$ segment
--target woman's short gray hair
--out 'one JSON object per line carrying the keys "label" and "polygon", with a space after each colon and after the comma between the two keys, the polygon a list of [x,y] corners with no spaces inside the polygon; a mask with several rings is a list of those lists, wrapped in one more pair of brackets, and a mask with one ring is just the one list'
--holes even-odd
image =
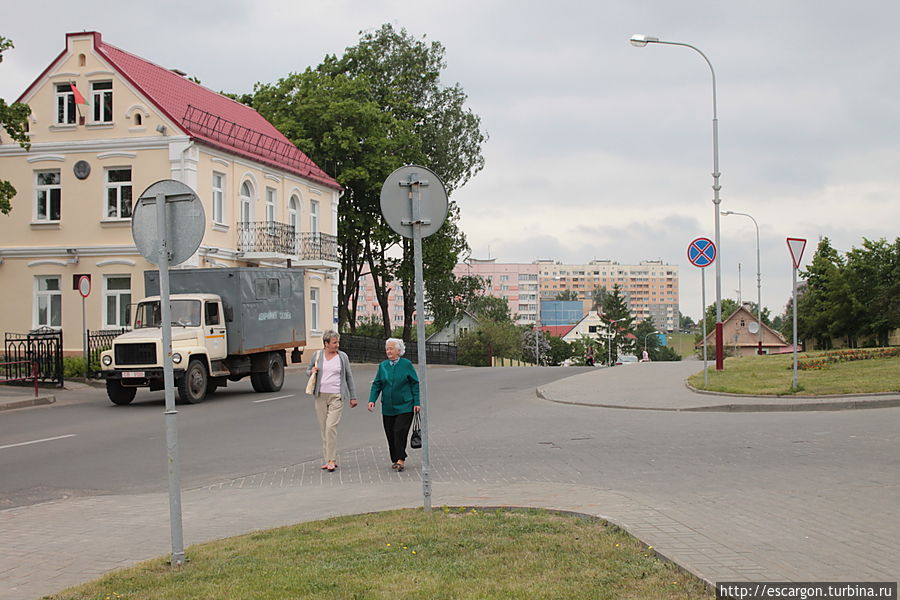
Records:
{"label": "woman's short gray hair", "polygon": [[324,332],[322,337],[323,343],[327,344],[334,339],[340,339],[339,333],[334,330],[328,330]]}
{"label": "woman's short gray hair", "polygon": [[386,340],[385,347],[387,348],[391,343],[395,344],[399,352],[399,355],[402,356],[405,354],[405,344],[402,339],[396,338],[390,338]]}

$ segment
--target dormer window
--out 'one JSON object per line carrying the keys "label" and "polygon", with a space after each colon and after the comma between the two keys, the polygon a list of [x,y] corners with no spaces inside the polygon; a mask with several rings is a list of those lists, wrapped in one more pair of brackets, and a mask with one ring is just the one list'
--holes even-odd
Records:
{"label": "dormer window", "polygon": [[56,85],[57,125],[74,125],[76,122],[76,109],[75,98],[71,84],[66,83]]}
{"label": "dormer window", "polygon": [[100,82],[91,82],[93,105],[93,122],[98,123],[111,123],[113,119],[113,102],[112,81],[102,81]]}

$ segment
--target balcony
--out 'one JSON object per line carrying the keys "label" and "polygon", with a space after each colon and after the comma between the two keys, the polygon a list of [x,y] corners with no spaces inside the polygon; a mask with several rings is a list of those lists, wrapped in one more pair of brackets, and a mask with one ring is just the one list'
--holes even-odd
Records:
{"label": "balcony", "polygon": [[315,268],[339,268],[340,263],[336,236],[322,233],[298,232],[294,226],[278,222],[237,222],[238,236],[238,249],[243,260],[263,260],[273,262],[284,262],[292,266]]}

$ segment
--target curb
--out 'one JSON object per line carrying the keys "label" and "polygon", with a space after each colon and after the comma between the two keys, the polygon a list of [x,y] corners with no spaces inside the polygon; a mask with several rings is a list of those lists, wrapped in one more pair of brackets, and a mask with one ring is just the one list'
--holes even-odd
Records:
{"label": "curb", "polygon": [[22,400],[8,401],[6,402],[0,401],[0,411],[50,404],[57,402],[54,395],[45,395],[34,398],[30,398]]}

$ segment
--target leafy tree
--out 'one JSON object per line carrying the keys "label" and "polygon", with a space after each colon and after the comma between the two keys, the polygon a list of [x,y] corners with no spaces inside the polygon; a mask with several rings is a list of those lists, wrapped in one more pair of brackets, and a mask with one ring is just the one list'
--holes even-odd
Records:
{"label": "leafy tree", "polygon": [[[715,332],[716,316],[716,306],[714,302],[706,307],[704,320],[706,324],[706,333],[708,336],[711,332]],[[735,311],[739,306],[736,300],[729,298],[722,298],[721,305],[721,309],[723,321]],[[702,340],[702,330],[697,333],[698,342]],[[713,341],[715,336],[712,337]]]}
{"label": "leafy tree", "polygon": [[[848,334],[848,344],[853,348],[856,344],[855,335],[858,307],[854,310],[854,300],[850,292],[844,272],[844,260],[832,246],[828,238],[824,237],[819,243],[815,255],[806,270],[799,273],[806,281],[805,292],[797,298],[797,327],[800,340],[815,339],[819,348],[831,348],[833,338]],[[793,327],[792,313],[788,313],[791,328]]]}
{"label": "leafy tree", "polygon": [[469,306],[469,311],[481,321],[507,322],[512,323],[512,318],[510,312],[508,303],[506,299],[485,295],[477,295],[471,302]]}
{"label": "leafy tree", "polygon": [[551,364],[549,354],[551,347],[548,333],[539,329],[533,327],[522,333],[522,352],[523,360],[539,364]]}
{"label": "leafy tree", "polygon": [[603,312],[606,299],[609,293],[605,286],[595,287],[592,291],[592,306],[591,310]]}
{"label": "leafy tree", "polygon": [[474,366],[490,366],[492,356],[516,359],[522,359],[522,331],[510,321],[500,322],[487,320],[481,323],[477,329],[462,334],[457,340],[457,354],[459,363]]}
{"label": "leafy tree", "polygon": [[864,238],[862,248],[854,248],[846,253],[845,276],[848,290],[854,297],[853,307],[859,309],[858,333],[863,336],[870,336],[877,345],[888,346],[890,333],[900,326],[900,237],[892,245],[883,239],[875,241]]}
{"label": "leafy tree", "polygon": [[[2,98],[0,98],[0,128],[5,129],[10,138],[15,141],[26,150],[30,150],[30,143],[27,136],[28,118],[30,114],[30,109],[26,104],[16,102],[10,105]],[[0,179],[0,213],[8,215],[12,208],[11,200],[16,194],[16,189],[9,181]],[[13,41],[0,35],[0,62],[2,62],[3,52],[14,47]]]}
{"label": "leafy tree", "polygon": [[697,325],[690,316],[681,314],[679,318],[679,329],[685,331],[689,331]]}
{"label": "leafy tree", "polygon": [[564,290],[559,292],[558,292],[554,299],[558,301],[575,301],[579,300],[578,295],[575,291],[571,290]]}
{"label": "leafy tree", "polygon": [[547,336],[550,347],[546,364],[553,366],[557,366],[563,363],[567,359],[572,357],[572,349],[570,344],[561,338],[554,336]]}

